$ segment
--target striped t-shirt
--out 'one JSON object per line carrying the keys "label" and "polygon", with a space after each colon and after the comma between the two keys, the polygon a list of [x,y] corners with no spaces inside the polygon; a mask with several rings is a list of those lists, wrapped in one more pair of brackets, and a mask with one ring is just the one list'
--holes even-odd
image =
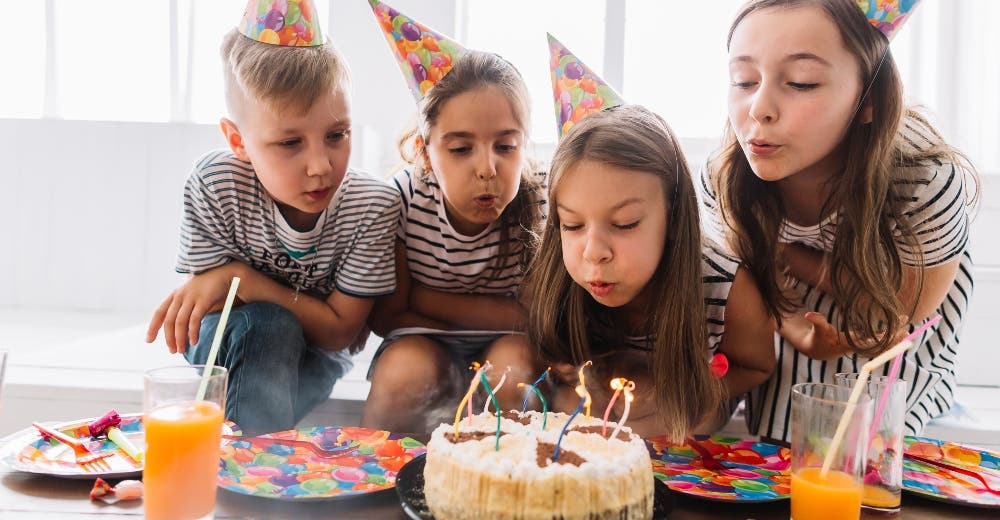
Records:
{"label": "striped t-shirt", "polygon": [[[409,169],[403,169],[394,175],[393,181],[402,195],[402,206],[400,214],[399,239],[405,244],[409,273],[415,281],[433,289],[454,293],[516,295],[524,274],[522,260],[526,244],[523,240],[510,240],[505,258],[497,258],[500,253],[501,237],[500,220],[494,221],[476,236],[465,236],[454,229],[447,216],[440,186],[430,173],[424,181]],[[546,172],[535,173],[537,186],[529,192],[529,200],[536,205],[540,218],[539,223],[543,223],[547,213]],[[516,237],[521,233],[520,224],[512,223],[509,227],[508,237]]]}
{"label": "striped t-shirt", "polygon": [[176,270],[181,273],[197,274],[235,260],[245,263],[276,280],[320,298],[326,298],[336,289],[345,294],[360,297],[378,297],[395,291],[394,240],[400,203],[398,193],[391,186],[364,173],[348,170],[327,209],[323,211],[314,227],[307,231],[297,231],[286,221],[275,202],[258,181],[251,164],[240,160],[228,151],[211,151],[198,161],[185,186],[180,248]]}
{"label": "striped t-shirt", "polygon": [[[962,320],[966,312],[973,285],[971,258],[967,249],[969,234],[969,217],[966,202],[966,179],[964,172],[951,163],[930,163],[919,167],[899,168],[893,182],[896,193],[906,201],[904,215],[910,222],[924,257],[900,244],[900,255],[904,265],[931,267],[959,258],[959,271],[944,301],[936,311],[943,319],[918,338],[919,346],[907,353],[901,365],[900,378],[908,382],[905,425],[908,434],[918,434],[929,420],[948,411],[954,400],[955,370]],[[790,425],[790,391],[794,384],[805,382],[835,383],[835,374],[839,372],[857,372],[867,359],[853,354],[827,361],[815,360],[800,353],[780,336],[775,334],[777,367],[769,380],[751,392],[747,399],[747,422],[750,433],[778,439],[787,439]],[[823,251],[831,251],[838,221],[835,213],[816,226],[799,226],[786,221],[781,229],[779,240],[804,244]],[[800,281],[801,308],[822,313],[830,323],[840,323],[841,313],[830,296]],[[719,236],[725,228],[717,209],[717,199],[703,171],[701,185],[708,232]],[[910,129],[906,138],[913,148],[926,148],[930,141]],[[883,374],[888,374],[889,364],[883,366]]]}

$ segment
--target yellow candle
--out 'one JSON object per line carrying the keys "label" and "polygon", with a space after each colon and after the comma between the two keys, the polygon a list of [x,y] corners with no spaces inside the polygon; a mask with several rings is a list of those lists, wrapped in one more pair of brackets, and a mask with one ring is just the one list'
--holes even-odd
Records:
{"label": "yellow candle", "polygon": [[477,370],[473,377],[468,390],[459,405],[456,412],[454,426],[454,435],[457,439],[459,432],[459,425],[462,408],[468,401],[469,405],[469,418],[471,422],[471,397],[475,389],[479,382],[479,375],[491,366],[488,360],[481,367],[478,362],[473,362],[471,369],[472,368]]}
{"label": "yellow candle", "polygon": [[591,409],[592,399],[589,391],[587,391],[585,383],[584,368],[593,364],[589,360],[583,364],[578,371],[579,384],[575,389],[578,395],[585,399],[584,404],[585,414],[588,419],[591,417]]}

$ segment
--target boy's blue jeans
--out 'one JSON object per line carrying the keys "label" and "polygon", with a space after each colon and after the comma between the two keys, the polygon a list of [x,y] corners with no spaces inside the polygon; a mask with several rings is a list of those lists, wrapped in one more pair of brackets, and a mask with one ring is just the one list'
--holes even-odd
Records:
{"label": "boy's blue jeans", "polygon": [[[225,417],[239,425],[246,436],[291,429],[314,407],[328,398],[336,380],[343,376],[344,368],[321,351],[306,344],[302,327],[297,317],[285,308],[275,304],[255,302],[232,308],[215,363],[229,370]],[[212,313],[203,318],[198,343],[188,348],[184,355],[191,364],[203,364],[207,359],[221,313]]]}

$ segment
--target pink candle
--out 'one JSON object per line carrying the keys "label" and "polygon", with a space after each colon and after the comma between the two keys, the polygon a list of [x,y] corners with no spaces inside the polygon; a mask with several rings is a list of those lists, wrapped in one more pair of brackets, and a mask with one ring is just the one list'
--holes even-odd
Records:
{"label": "pink candle", "polygon": [[625,398],[625,403],[623,413],[615,429],[611,434],[611,438],[615,438],[623,426],[628,416],[630,409],[630,403],[633,401],[634,397],[632,393],[635,387],[635,383],[632,381],[628,381],[624,386],[623,390]]}
{"label": "pink candle", "polygon": [[610,386],[614,391],[613,395],[603,415],[602,436],[607,436],[606,427],[610,412],[619,395],[625,386],[626,382],[626,378],[613,378],[610,382]]}

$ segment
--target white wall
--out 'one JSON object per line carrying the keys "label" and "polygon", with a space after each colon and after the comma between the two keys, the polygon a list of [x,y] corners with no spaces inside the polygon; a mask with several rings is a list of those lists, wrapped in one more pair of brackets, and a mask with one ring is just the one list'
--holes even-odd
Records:
{"label": "white wall", "polygon": [[[195,159],[206,150],[225,146],[215,125],[0,119],[0,292],[0,307],[39,307],[116,312],[150,312],[180,280],[173,270],[177,245],[183,183]],[[997,385],[993,367],[1000,366],[1000,349],[995,349],[993,327],[1000,322],[1000,308],[988,302],[1000,296],[1000,244],[993,238],[1000,227],[1000,197],[991,196],[1000,176],[986,176],[983,185],[983,205],[973,227],[973,251],[976,262],[976,285],[959,361],[960,380],[966,384]],[[392,149],[376,144],[391,141],[391,131],[378,132],[368,126],[358,133],[355,149],[369,152],[354,155],[352,165],[387,174],[381,163],[391,163]],[[695,165],[709,148],[704,140],[683,143],[690,159]]]}

